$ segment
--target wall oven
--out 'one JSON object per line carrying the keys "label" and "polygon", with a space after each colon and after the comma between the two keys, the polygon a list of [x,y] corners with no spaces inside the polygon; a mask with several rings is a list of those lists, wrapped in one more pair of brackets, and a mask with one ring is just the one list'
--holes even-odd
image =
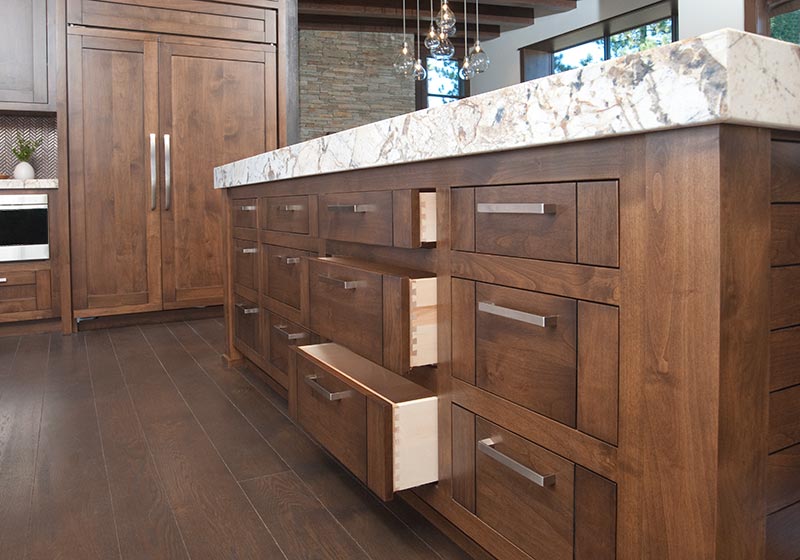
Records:
{"label": "wall oven", "polygon": [[0,262],[39,260],[49,259],[48,194],[15,194],[13,195],[0,195]]}

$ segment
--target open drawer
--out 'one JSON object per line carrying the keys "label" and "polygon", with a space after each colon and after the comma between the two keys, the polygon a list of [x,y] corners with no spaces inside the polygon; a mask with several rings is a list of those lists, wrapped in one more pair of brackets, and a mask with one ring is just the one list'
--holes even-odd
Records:
{"label": "open drawer", "polygon": [[413,367],[436,364],[438,358],[437,335],[437,278],[427,273],[347,258],[309,258],[309,291],[310,329],[325,338],[341,344],[396,373],[405,374]]}
{"label": "open drawer", "polygon": [[437,238],[437,209],[435,192],[422,192],[418,190],[401,190],[397,191],[374,191],[325,194],[320,196],[319,205],[319,236],[326,239],[367,244],[408,248],[428,247],[435,243]]}
{"label": "open drawer", "polygon": [[291,416],[311,435],[383,500],[390,500],[395,492],[438,481],[438,398],[424,388],[334,343],[295,347],[290,359],[289,404]]}

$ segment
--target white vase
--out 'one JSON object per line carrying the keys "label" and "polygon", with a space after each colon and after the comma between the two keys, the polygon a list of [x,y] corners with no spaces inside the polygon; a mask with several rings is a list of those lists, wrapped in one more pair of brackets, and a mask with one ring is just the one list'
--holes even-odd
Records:
{"label": "white vase", "polygon": [[13,174],[14,178],[18,180],[31,180],[35,178],[35,172],[33,167],[27,162],[20,162],[15,168]]}

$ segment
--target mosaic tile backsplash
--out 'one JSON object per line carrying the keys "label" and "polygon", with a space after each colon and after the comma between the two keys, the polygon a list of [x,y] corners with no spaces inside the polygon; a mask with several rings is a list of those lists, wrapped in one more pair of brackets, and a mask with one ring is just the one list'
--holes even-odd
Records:
{"label": "mosaic tile backsplash", "polygon": [[56,116],[32,116],[0,115],[0,175],[11,175],[17,161],[10,149],[15,145],[18,133],[24,138],[32,140],[42,139],[43,143],[35,152],[31,162],[36,172],[37,178],[46,179],[56,179],[58,174],[58,144],[56,120]]}

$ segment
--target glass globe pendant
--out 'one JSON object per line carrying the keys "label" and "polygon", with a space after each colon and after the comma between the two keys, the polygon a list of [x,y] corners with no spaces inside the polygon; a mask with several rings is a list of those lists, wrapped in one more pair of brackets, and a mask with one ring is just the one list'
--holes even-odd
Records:
{"label": "glass globe pendant", "polygon": [[465,81],[471,80],[475,76],[475,71],[471,63],[471,57],[468,51],[468,33],[466,24],[467,18],[467,3],[465,0],[464,7],[464,20],[465,24],[464,43],[464,59],[458,74],[461,79]]}
{"label": "glass globe pendant", "polygon": [[397,74],[401,76],[409,76],[413,70],[414,62],[413,56],[407,42],[405,40],[399,53],[396,57],[394,63],[394,68]]}
{"label": "glass globe pendant", "polygon": [[430,24],[429,31],[425,39],[425,46],[431,53],[439,44],[439,35],[436,29],[434,21],[433,4],[433,0],[430,0]]}
{"label": "glass globe pendant", "polygon": [[456,29],[456,19],[455,15],[448,4],[448,0],[442,0],[441,7],[437,17],[437,23],[440,31],[449,37],[455,35]]}
{"label": "glass globe pendant", "polygon": [[415,60],[407,41],[405,39],[406,35],[406,2],[403,0],[402,6],[403,8],[403,35],[404,39],[403,44],[399,53],[396,57],[394,63],[394,67],[395,71],[398,75],[406,77],[411,76],[413,71]]}
{"label": "glass globe pendant", "polygon": [[476,0],[476,41],[469,54],[470,66],[475,74],[479,74],[484,72],[490,67],[490,60],[488,56],[481,46],[480,39],[479,1],[480,0]]}
{"label": "glass globe pendant", "polygon": [[445,33],[441,32],[438,37],[439,43],[431,52],[433,57],[438,60],[444,60],[451,59],[455,53],[455,48],[453,44]]}

